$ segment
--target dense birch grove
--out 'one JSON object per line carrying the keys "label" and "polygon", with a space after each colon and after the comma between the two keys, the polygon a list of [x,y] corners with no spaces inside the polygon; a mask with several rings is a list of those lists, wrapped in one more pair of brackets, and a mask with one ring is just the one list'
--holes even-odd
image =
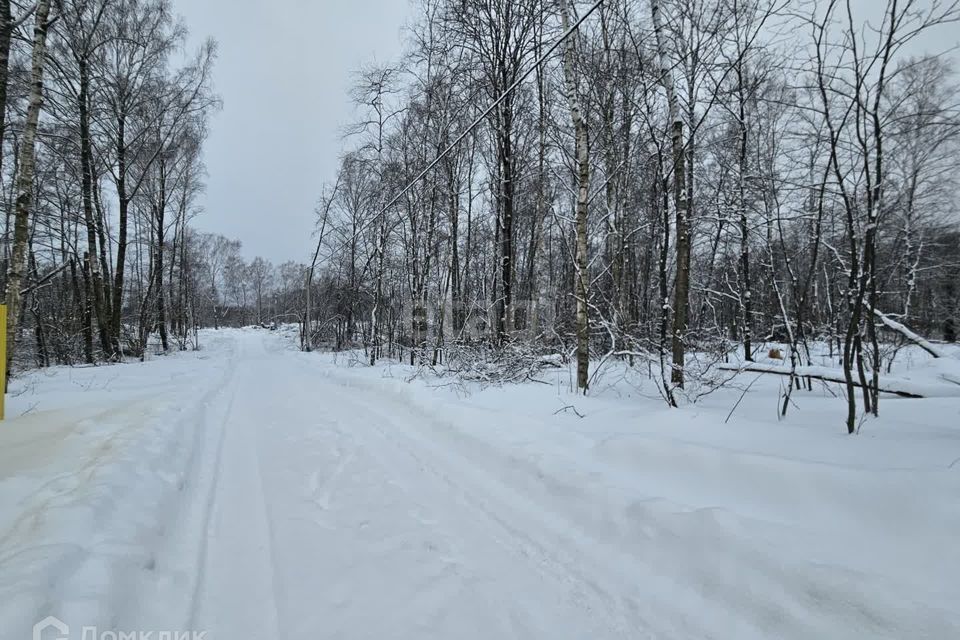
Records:
{"label": "dense birch grove", "polygon": [[879,377],[911,336],[953,341],[960,304],[960,229],[957,212],[958,92],[953,52],[928,49],[929,36],[955,27],[960,7],[952,1],[622,0],[417,0],[403,59],[359,70],[351,96],[358,116],[347,131],[340,170],[322,191],[309,273],[303,348],[362,349],[369,364],[386,357],[462,371],[484,360],[512,366],[558,354],[576,364],[575,390],[587,392],[597,364],[618,358],[647,369],[668,404],[692,401],[712,384],[703,374],[713,364],[779,356],[790,379],[782,410],[787,412],[791,391],[812,385],[808,368],[826,350],[845,384],[851,432],[858,414],[879,412]]}
{"label": "dense birch grove", "polygon": [[238,241],[192,229],[204,186],[203,146],[209,115],[219,106],[212,84],[214,42],[191,52],[168,0],[1,0],[0,5],[3,261],[13,368],[111,361],[197,347],[198,327],[296,322],[304,349],[358,350],[369,365],[386,358],[493,378],[522,379],[542,365],[571,362],[571,389],[585,394],[604,363],[621,361],[644,370],[669,406],[690,402],[719,384],[716,369],[742,370],[758,359],[783,361],[775,373],[787,376],[781,411],[788,411],[791,393],[813,388],[812,365],[834,364],[821,378],[843,380],[848,406],[846,426],[852,432],[859,416],[880,411],[881,378],[905,344],[955,340],[960,306],[960,222],[957,198],[960,104],[953,52],[929,47],[960,18],[955,0],[590,0],[416,0],[401,59],[358,69],[349,97],[357,117],[343,131],[345,152],[318,199],[315,234],[301,264],[247,260]]}
{"label": "dense birch grove", "polygon": [[195,51],[186,50],[186,30],[173,13],[169,0],[41,0],[35,3],[0,1],[0,81],[2,153],[3,273],[8,317],[9,353],[12,368],[118,361],[126,357],[143,357],[152,340],[160,351],[195,345],[194,329],[216,305],[204,279],[213,240],[190,229],[204,181],[202,150],[208,115],[219,105],[211,87],[215,45],[211,40]]}

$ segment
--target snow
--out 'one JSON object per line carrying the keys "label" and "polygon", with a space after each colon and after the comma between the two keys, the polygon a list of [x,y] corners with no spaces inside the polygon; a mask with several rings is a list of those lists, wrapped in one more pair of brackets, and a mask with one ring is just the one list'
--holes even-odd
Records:
{"label": "snow", "polygon": [[843,435],[844,404],[834,386],[793,393],[797,407],[777,421],[779,377],[761,375],[725,424],[745,385],[716,391],[695,404],[671,410],[630,371],[611,368],[595,378],[593,397],[571,396],[567,370],[545,373],[547,383],[482,388],[424,375],[407,366],[360,367],[343,355],[298,353],[278,331],[225,330],[205,333],[206,350],[118,366],[53,370],[16,380],[0,436],[0,624],[3,638],[29,638],[32,624],[48,615],[104,630],[207,630],[207,638],[278,638],[943,638],[960,636],[960,547],[960,402],[955,398],[883,399],[880,418],[865,421],[858,436]]}
{"label": "snow", "polygon": [[[878,376],[878,388],[883,392],[918,398],[949,397],[960,398],[960,378],[954,378],[958,361],[948,358],[939,358],[927,366],[913,372],[910,378],[898,378],[887,376]],[[793,375],[799,377],[811,376],[817,379],[844,384],[845,380],[843,369],[815,365],[790,367],[779,363],[757,362],[721,364],[716,367],[721,371],[733,371],[743,373],[768,373],[786,376]],[[854,379],[857,380],[857,373],[854,369]]]}
{"label": "snow", "polygon": [[899,333],[915,344],[919,346],[936,358],[941,358],[945,357],[942,350],[917,334],[901,323],[896,321],[887,315],[874,308],[874,315],[888,328]]}

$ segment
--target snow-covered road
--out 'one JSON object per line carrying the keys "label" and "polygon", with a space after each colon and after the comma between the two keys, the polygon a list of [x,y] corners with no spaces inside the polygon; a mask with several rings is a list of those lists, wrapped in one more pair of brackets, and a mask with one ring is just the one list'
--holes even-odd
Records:
{"label": "snow-covered road", "polygon": [[496,469],[477,469],[430,439],[424,416],[411,415],[379,393],[346,389],[257,338],[244,341],[222,451],[194,628],[210,629],[212,638],[349,638],[457,638],[556,637],[557,631],[569,638],[638,637],[637,621],[620,605],[620,589],[634,578],[620,574],[615,582],[577,547],[559,544],[551,521],[522,495],[509,491],[496,479]]}
{"label": "snow-covered road", "polygon": [[556,417],[539,395],[502,389],[470,399],[384,377],[383,371],[334,365],[326,356],[296,353],[275,333],[250,330],[217,333],[205,352],[98,370],[65,370],[40,383],[62,391],[16,398],[25,416],[12,421],[0,441],[0,638],[28,638],[31,623],[50,613],[79,626],[121,630],[205,629],[207,639],[386,638],[944,638],[960,636],[960,553],[955,542],[960,526],[960,453],[956,431],[929,428],[897,443],[837,437],[827,454],[814,456],[825,444],[784,427],[773,436],[750,422],[735,432],[683,431],[675,422],[697,420],[700,410],[683,414],[634,403],[589,404],[594,420]]}

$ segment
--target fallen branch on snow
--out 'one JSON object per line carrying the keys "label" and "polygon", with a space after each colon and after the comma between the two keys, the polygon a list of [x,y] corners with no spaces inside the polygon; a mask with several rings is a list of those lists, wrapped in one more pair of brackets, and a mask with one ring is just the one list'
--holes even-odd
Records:
{"label": "fallen branch on snow", "polygon": [[874,313],[887,328],[901,335],[918,346],[926,351],[935,358],[942,358],[946,356],[941,350],[927,340],[917,334],[901,323],[894,320],[878,310],[874,308]]}
{"label": "fallen branch on snow", "polygon": [[[751,372],[786,376],[807,377],[828,382],[846,384],[843,371],[826,367],[814,366],[799,366],[794,369],[788,366],[763,363],[747,363],[741,366],[734,364],[719,364],[717,368],[724,371],[743,372]],[[951,387],[942,385],[932,385],[902,378],[881,377],[878,384],[880,392],[908,398],[943,397],[960,397],[960,388]],[[853,382],[854,386],[861,387],[859,381],[855,378]]]}

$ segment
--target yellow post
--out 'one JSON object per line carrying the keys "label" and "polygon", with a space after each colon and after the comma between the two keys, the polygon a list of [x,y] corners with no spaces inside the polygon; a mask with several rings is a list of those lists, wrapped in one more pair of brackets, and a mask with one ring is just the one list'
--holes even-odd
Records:
{"label": "yellow post", "polygon": [[6,387],[7,349],[7,306],[4,304],[0,304],[0,420],[4,419]]}

